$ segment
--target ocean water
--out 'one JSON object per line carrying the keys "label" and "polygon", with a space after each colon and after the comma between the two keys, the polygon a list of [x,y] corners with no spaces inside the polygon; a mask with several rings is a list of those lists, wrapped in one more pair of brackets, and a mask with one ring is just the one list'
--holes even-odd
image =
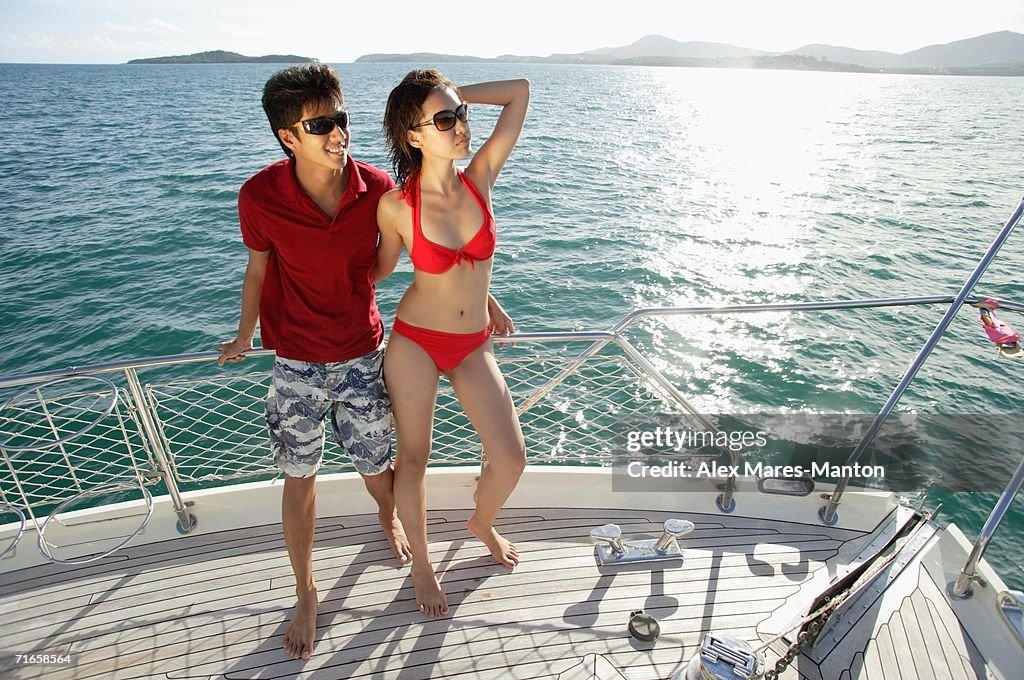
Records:
{"label": "ocean water", "polygon": [[[1024,79],[565,65],[449,64],[443,70],[457,82],[524,76],[532,81],[533,101],[522,138],[500,179],[493,198],[500,231],[493,290],[524,331],[607,329],[632,308],[644,306],[794,301],[955,293],[1023,195]],[[0,64],[0,333],[0,374],[7,375],[113,360],[208,350],[234,333],[245,256],[234,207],[238,188],[247,177],[282,155],[259,105],[261,86],[277,65],[66,66]],[[642,326],[634,338],[704,413],[876,413],[944,311],[938,306],[895,310],[679,318]],[[899,413],[964,416],[999,439],[991,414],[1020,414],[1022,364],[997,360],[969,309],[955,322],[898,407]],[[352,121],[354,157],[387,168],[380,128],[387,91],[415,64],[339,64]],[[975,493],[932,493],[925,506],[944,504],[940,520],[955,520],[973,539],[1017,460],[996,452],[957,472],[980,480]],[[1018,500],[988,553],[1010,584],[1024,584],[1024,513]],[[1012,236],[977,291],[1020,301],[1024,242]],[[389,320],[410,276],[408,261],[378,290],[383,313]],[[472,124],[477,143],[486,136],[497,113],[474,106]]]}

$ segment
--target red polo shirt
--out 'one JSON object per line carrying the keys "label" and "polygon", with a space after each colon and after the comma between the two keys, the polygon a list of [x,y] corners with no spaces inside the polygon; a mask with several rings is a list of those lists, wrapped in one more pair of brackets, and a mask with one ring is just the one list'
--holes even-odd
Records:
{"label": "red polo shirt", "polygon": [[254,174],[240,189],[238,201],[240,223],[244,244],[255,251],[271,251],[260,300],[260,335],[263,348],[275,349],[279,357],[318,363],[345,361],[365,354],[379,346],[384,332],[376,302],[373,274],[378,236],[376,211],[380,196],[395,186],[388,173],[348,157],[349,180],[339,208],[330,219],[300,187],[295,176],[293,159],[283,159]]}

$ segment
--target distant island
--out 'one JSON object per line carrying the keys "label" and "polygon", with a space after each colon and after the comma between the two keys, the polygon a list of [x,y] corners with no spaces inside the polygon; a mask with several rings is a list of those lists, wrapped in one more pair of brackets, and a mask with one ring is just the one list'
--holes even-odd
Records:
{"label": "distant island", "polygon": [[868,51],[818,44],[806,45],[781,54],[723,44],[696,41],[682,42],[658,35],[648,35],[629,45],[570,54],[553,54],[547,57],[512,55],[502,55],[494,58],[432,53],[388,54],[370,54],[359,57],[355,62],[407,62],[420,63],[485,62],[663,66],[733,68],[751,68],[850,72],[951,75],[1024,76],[1024,35],[1006,30],[944,44],[928,46],[902,54],[879,51]]}
{"label": "distant island", "polygon": [[216,50],[196,53],[188,55],[184,55],[138,59],[134,59],[127,62],[129,64],[214,64],[237,63],[272,63],[289,64],[313,62],[319,61],[313,58],[294,55],[268,55],[255,57],[247,56],[228,51]]}

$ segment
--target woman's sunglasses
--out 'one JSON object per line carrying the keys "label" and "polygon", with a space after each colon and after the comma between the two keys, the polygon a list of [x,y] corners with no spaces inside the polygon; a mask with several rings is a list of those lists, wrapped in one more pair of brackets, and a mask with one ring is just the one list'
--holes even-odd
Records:
{"label": "woman's sunglasses", "polygon": [[326,135],[331,133],[336,125],[343,130],[347,128],[349,124],[349,116],[347,111],[342,111],[333,116],[321,117],[300,121],[303,129],[308,133],[314,135]]}
{"label": "woman's sunglasses", "polygon": [[455,126],[457,120],[467,124],[468,120],[468,103],[462,103],[454,110],[445,110],[435,113],[430,120],[413,125],[411,129],[433,124],[439,131],[445,131],[449,130]]}

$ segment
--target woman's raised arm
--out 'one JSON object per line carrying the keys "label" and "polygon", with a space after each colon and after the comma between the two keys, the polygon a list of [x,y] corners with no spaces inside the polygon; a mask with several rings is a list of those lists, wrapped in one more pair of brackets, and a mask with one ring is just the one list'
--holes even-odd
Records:
{"label": "woman's raised arm", "polygon": [[500,105],[502,109],[492,134],[478,150],[471,161],[471,167],[477,165],[482,177],[487,181],[489,187],[493,187],[502,168],[519,138],[528,109],[530,97],[530,82],[525,79],[516,79],[472,84],[459,87],[459,93],[468,104]]}

